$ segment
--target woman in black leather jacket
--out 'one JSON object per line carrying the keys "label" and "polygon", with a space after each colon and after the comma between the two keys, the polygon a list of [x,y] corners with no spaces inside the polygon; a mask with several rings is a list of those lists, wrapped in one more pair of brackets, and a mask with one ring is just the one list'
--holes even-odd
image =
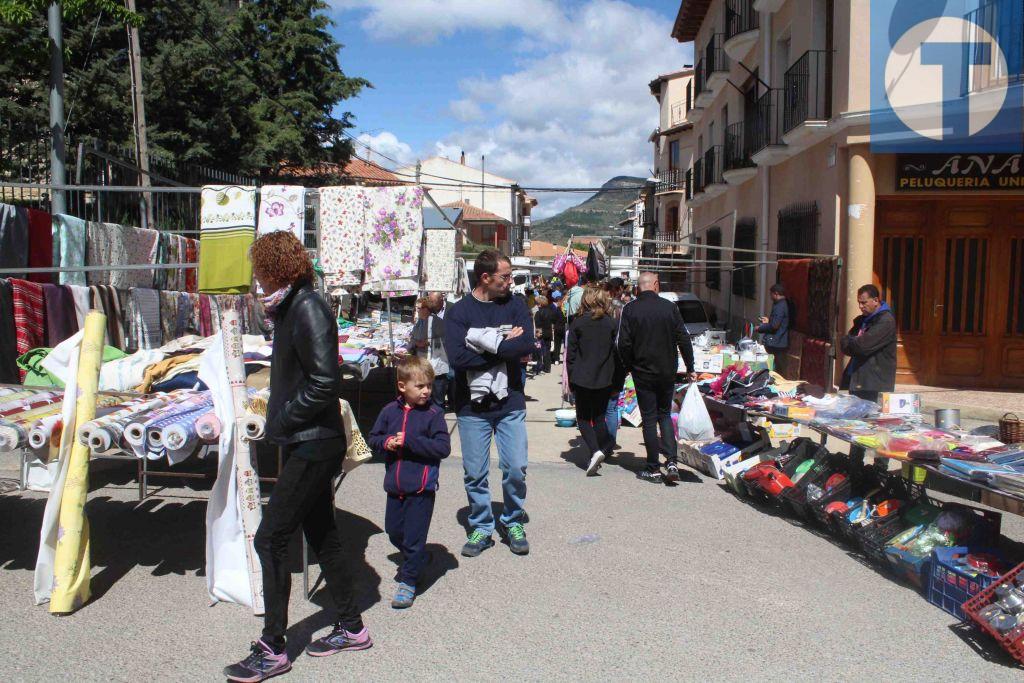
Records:
{"label": "woman in black leather jacket", "polygon": [[285,647],[290,576],[287,548],[296,529],[301,526],[315,553],[339,615],[332,632],[308,645],[307,653],[316,657],[369,648],[372,643],[352,596],[350,579],[335,523],[333,478],[340,472],[347,445],[339,408],[338,330],[336,321],[325,300],[313,289],[313,267],[306,250],[293,234],[281,231],[266,235],[255,241],[250,252],[254,274],[266,294],[263,302],[274,328],[270,395],[267,413],[267,438],[284,448],[284,465],[266,506],[254,542],[262,566],[265,612],[263,636],[253,644],[250,656],[224,670],[229,680],[256,681],[286,672],[291,666]]}

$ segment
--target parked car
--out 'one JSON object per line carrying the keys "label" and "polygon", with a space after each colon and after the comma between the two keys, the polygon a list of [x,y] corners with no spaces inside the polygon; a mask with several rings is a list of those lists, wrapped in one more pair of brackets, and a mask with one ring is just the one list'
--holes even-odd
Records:
{"label": "parked car", "polygon": [[681,314],[687,331],[690,336],[697,336],[711,329],[711,325],[707,311],[702,301],[695,294],[683,292],[660,292],[659,295],[663,298],[676,303]]}

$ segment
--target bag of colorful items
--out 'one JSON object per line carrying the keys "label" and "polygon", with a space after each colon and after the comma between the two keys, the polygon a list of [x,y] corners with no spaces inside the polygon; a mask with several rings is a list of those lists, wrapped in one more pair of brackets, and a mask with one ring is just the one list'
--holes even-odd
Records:
{"label": "bag of colorful items", "polygon": [[941,547],[992,548],[998,544],[1001,522],[1001,514],[954,503],[945,503],[939,511],[933,508],[916,519],[909,511],[902,519],[906,527],[885,543],[884,556],[893,570],[919,588],[925,589],[930,576],[930,564],[934,550]]}
{"label": "bag of colorful items", "polygon": [[571,249],[567,249],[567,251],[555,257],[552,264],[552,272],[563,279],[567,288],[572,288],[579,282],[582,275],[587,272],[587,267],[585,261],[575,254]]}

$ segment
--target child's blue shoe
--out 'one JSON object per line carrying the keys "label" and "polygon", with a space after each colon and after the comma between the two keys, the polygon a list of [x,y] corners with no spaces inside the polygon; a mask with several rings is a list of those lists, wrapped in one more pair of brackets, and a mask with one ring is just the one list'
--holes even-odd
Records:
{"label": "child's blue shoe", "polygon": [[391,603],[392,608],[399,609],[404,609],[412,606],[415,598],[415,587],[403,583],[399,583],[394,597]]}

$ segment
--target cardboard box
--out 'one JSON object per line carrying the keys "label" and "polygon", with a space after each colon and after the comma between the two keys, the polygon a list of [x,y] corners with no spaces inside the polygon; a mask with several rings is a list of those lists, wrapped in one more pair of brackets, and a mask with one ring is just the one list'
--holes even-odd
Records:
{"label": "cardboard box", "polygon": [[698,373],[710,373],[719,374],[723,371],[724,365],[724,357],[722,353],[714,353],[696,352],[694,358],[695,367],[694,371]]}
{"label": "cardboard box", "polygon": [[769,423],[768,428],[768,433],[771,438],[780,440],[796,438],[802,436],[802,425],[795,423]]}
{"label": "cardboard box", "polygon": [[913,415],[920,414],[921,408],[921,400],[919,394],[909,393],[892,393],[884,392],[880,395],[881,413],[888,415]]}

